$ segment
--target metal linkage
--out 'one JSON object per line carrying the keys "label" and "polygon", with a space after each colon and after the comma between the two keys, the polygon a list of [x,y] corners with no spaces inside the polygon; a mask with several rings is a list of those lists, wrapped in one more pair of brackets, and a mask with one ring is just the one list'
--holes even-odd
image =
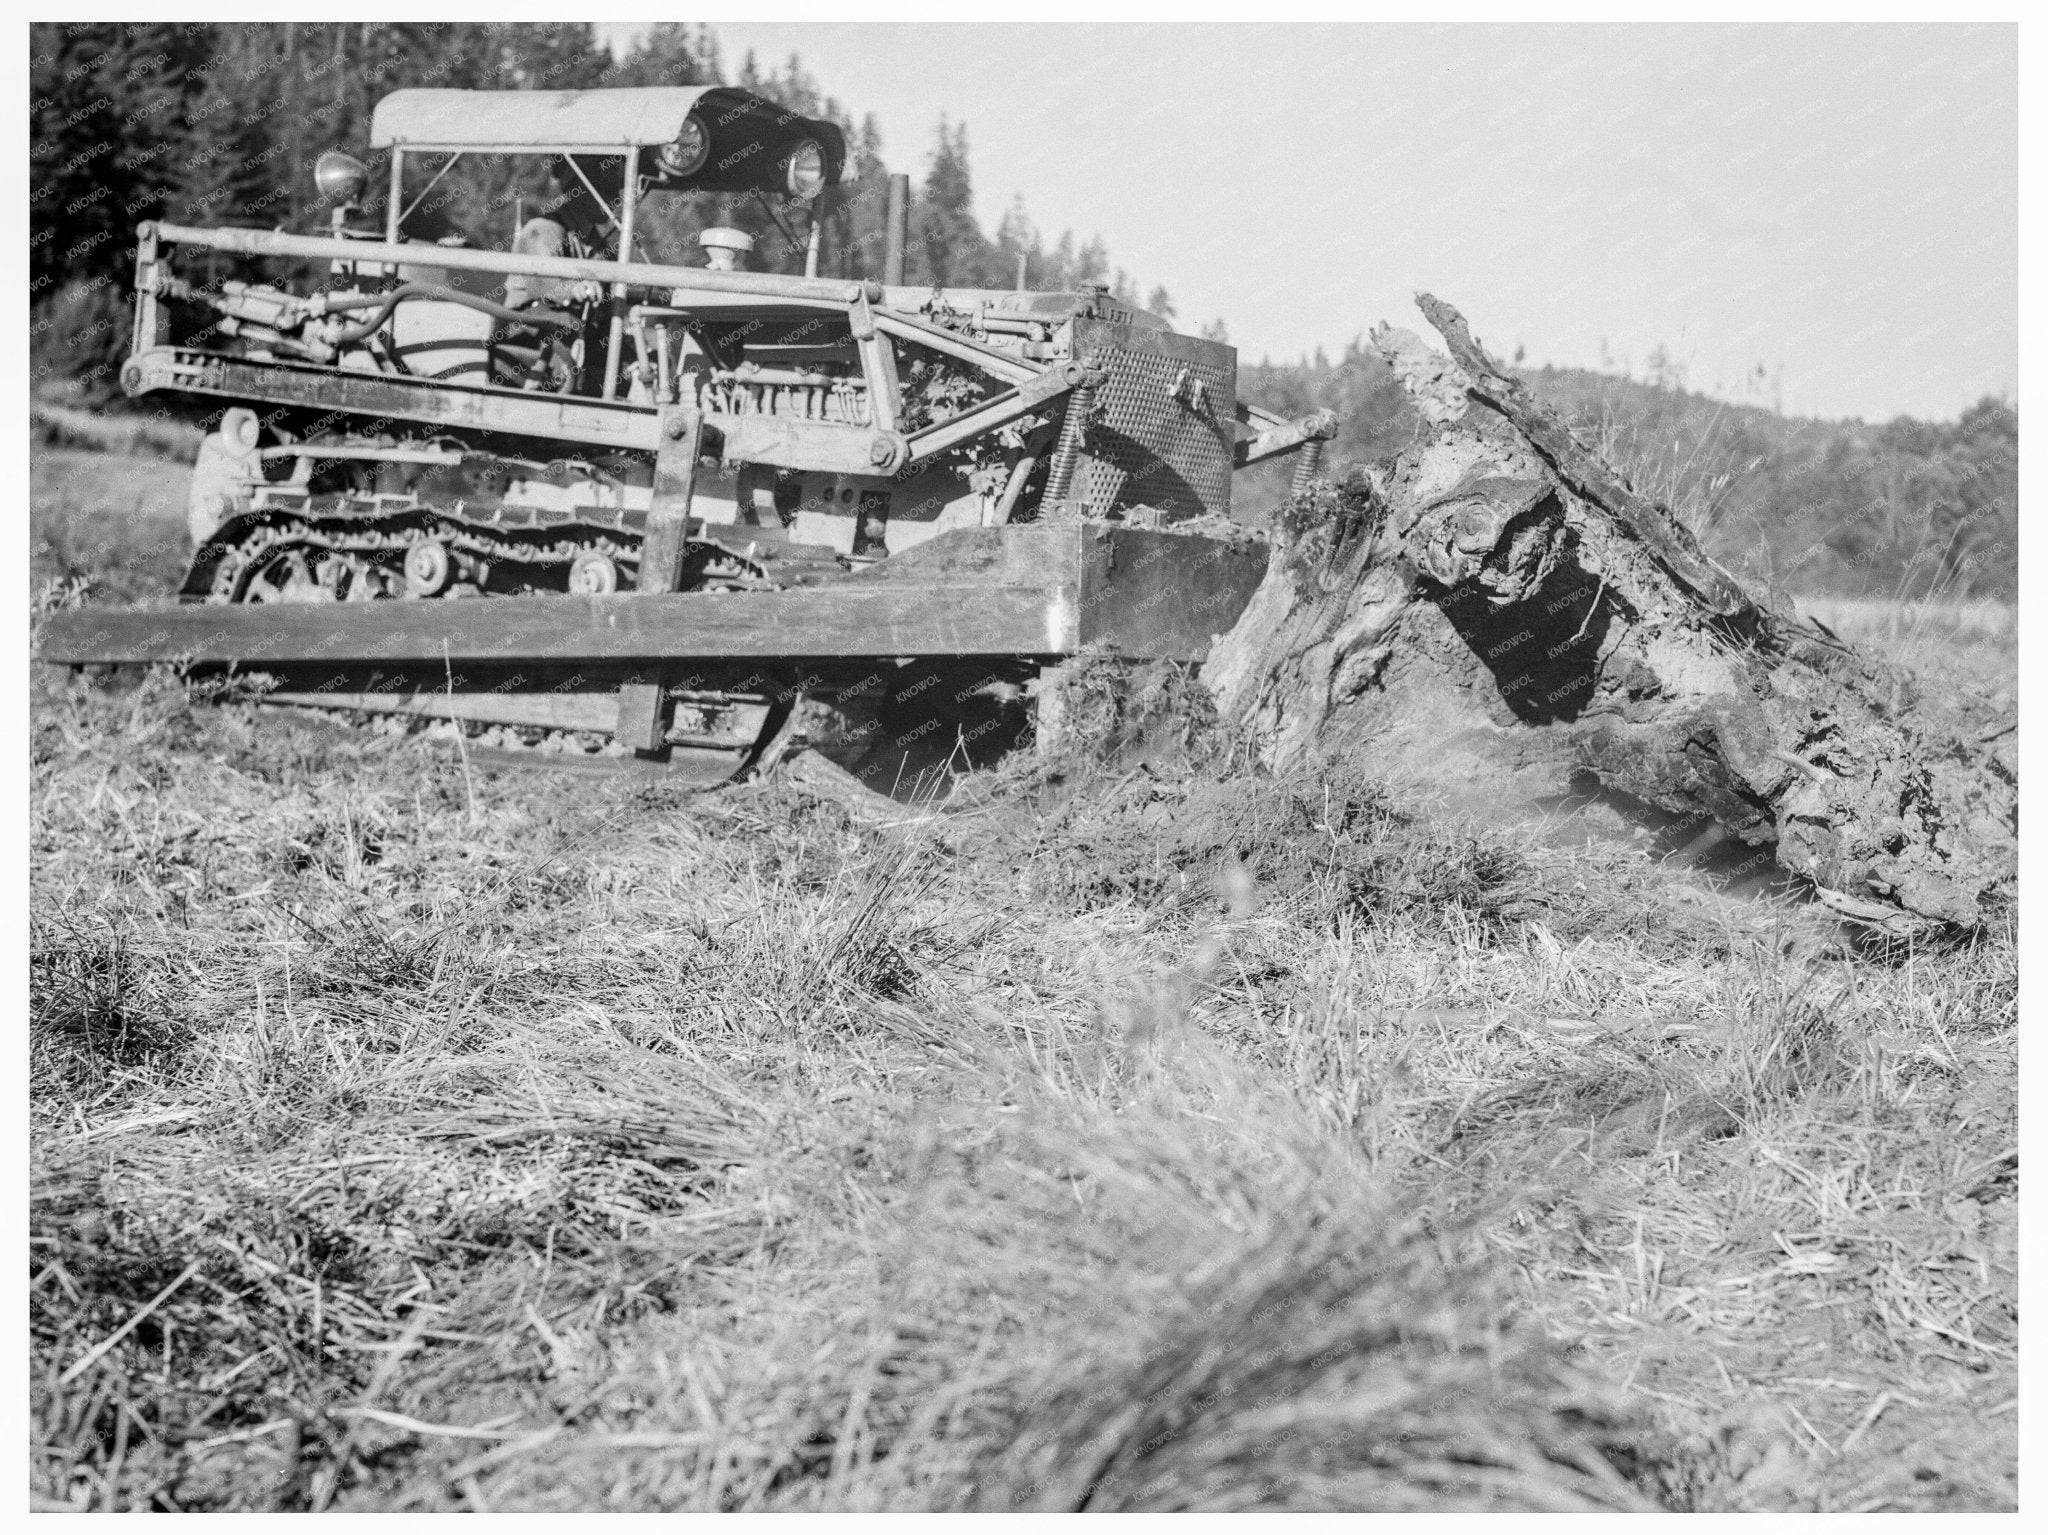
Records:
{"label": "metal linkage", "polygon": [[1321,410],[1291,422],[1255,408],[1248,412],[1253,422],[1265,428],[1256,436],[1237,444],[1233,465],[1240,469],[1311,443],[1318,445],[1336,436],[1338,422],[1334,412]]}
{"label": "metal linkage", "polygon": [[951,418],[918,431],[908,438],[908,462],[922,462],[1033,413],[1062,394],[1071,392],[1076,401],[1091,400],[1107,375],[1085,362],[1070,362],[1053,366],[1033,380],[1001,392]]}

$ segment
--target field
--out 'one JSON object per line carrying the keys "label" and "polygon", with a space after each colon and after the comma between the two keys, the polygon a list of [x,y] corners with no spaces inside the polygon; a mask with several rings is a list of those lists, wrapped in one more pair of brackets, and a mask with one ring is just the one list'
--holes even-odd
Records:
{"label": "field", "polygon": [[[1476,817],[1353,761],[1283,780],[1182,761],[1015,761],[921,804],[874,797],[817,764],[707,796],[641,778],[485,768],[445,740],[351,732],[196,699],[166,674],[97,683],[36,671],[31,740],[32,1491],[39,1507],[456,1509],[1377,1508],[1988,1509],[2017,1503],[2016,943],[1996,932],[1963,952],[1871,952],[1782,886],[1734,885],[1606,822]],[[121,600],[174,584],[184,548],[177,466],[44,448],[36,465],[31,596]],[[1818,611],[1923,671],[1930,696],[2011,704],[2011,613]]]}

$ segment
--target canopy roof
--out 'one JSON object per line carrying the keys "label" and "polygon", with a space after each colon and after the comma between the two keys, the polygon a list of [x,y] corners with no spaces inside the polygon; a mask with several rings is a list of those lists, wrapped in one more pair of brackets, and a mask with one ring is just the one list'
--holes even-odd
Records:
{"label": "canopy roof", "polygon": [[620,153],[674,142],[693,109],[710,136],[710,152],[703,169],[680,185],[722,190],[776,187],[782,160],[805,139],[817,139],[825,153],[827,184],[838,181],[845,162],[844,136],[834,123],[800,117],[744,90],[719,86],[504,91],[416,88],[397,90],[379,101],[372,118],[370,147],[422,151],[527,151],[583,154]]}

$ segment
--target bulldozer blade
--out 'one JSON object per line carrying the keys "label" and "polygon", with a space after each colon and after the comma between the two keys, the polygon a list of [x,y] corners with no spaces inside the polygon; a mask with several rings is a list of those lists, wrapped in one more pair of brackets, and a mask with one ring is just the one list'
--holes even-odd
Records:
{"label": "bulldozer blade", "polygon": [[157,604],[64,610],[45,619],[39,634],[40,659],[50,663],[181,662],[204,665],[520,663],[782,658],[803,661],[853,657],[1062,656],[1098,644],[1134,658],[1201,660],[1215,635],[1228,631],[1265,574],[1267,551],[1258,544],[1098,524],[957,529],[851,576],[804,587],[763,591],[293,604]]}

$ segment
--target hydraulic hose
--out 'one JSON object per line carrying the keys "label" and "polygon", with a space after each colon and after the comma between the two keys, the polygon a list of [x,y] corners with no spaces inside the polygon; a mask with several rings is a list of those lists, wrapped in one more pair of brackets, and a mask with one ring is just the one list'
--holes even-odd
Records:
{"label": "hydraulic hose", "polygon": [[359,299],[330,300],[330,310],[353,310],[375,304],[376,308],[370,318],[341,330],[328,339],[331,345],[342,346],[364,340],[379,329],[399,303],[408,299],[423,298],[451,302],[479,311],[506,322],[578,331],[581,323],[567,316],[532,309],[517,310],[471,294],[433,284],[406,283],[384,295],[366,295]]}

